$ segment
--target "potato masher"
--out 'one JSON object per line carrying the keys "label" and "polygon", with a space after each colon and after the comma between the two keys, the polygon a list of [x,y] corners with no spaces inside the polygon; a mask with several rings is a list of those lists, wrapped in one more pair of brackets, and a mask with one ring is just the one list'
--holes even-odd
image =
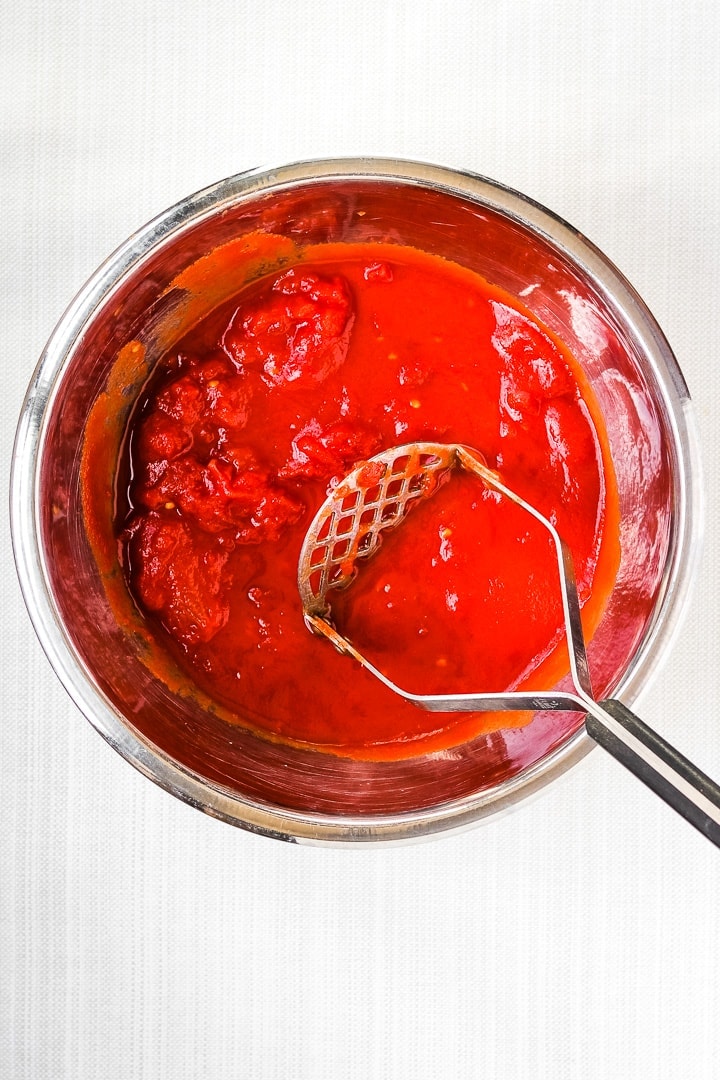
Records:
{"label": "potato masher", "polygon": [[[478,452],[464,445],[423,442],[393,447],[360,464],[331,490],[306,533],[298,564],[298,584],[305,623],[312,632],[324,636],[341,652],[354,658],[393,692],[418,707],[435,712],[546,710],[585,712],[585,726],[588,734],[714,843],[720,847],[720,788],[616,698],[597,702],[593,696],[572,556],[568,547],[552,523],[535,508],[504,484]],[[396,685],[337,630],[332,621],[328,593],[349,587],[358,569],[356,564],[373,556],[381,544],[384,531],[398,527],[416,501],[430,497],[458,466],[476,475],[487,488],[516,503],[547,530],[555,544],[573,690],[432,695],[415,694]]]}

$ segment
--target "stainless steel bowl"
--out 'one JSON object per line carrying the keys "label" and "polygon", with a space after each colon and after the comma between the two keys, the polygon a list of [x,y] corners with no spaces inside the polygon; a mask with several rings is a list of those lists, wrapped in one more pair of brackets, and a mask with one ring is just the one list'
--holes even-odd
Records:
{"label": "stainless steel bowl", "polygon": [[[483,736],[454,750],[397,761],[359,761],[273,743],[220,715],[211,702],[184,691],[169,661],[161,675],[149,660],[142,622],[125,589],[116,558],[112,527],[113,471],[126,418],[156,356],[187,321],[219,300],[213,285],[196,293],[176,283],[179,275],[222,245],[262,229],[284,233],[301,242],[379,239],[411,244],[463,263],[517,297],[563,339],[582,365],[604,412],[620,495],[621,563],[615,590],[589,651],[596,686],[630,703],[658,666],[676,629],[695,568],[701,528],[698,457],[692,411],[685,382],[665,338],[641,299],[610,262],[578,232],[530,199],[482,177],[421,163],[363,158],[309,162],[241,174],[193,195],[154,219],[111,255],[73,301],[50,338],[32,380],[20,419],[12,464],[12,533],[18,572],[32,621],[52,665],[81,711],[125,758],[168,791],[214,816],[267,835],[304,842],[399,840],[467,825],[527,797],[577,761],[591,746],[578,715],[539,714],[528,727]],[[89,460],[83,449],[88,425],[102,426],[101,452]],[[125,346],[137,339],[145,349],[145,363]]]}

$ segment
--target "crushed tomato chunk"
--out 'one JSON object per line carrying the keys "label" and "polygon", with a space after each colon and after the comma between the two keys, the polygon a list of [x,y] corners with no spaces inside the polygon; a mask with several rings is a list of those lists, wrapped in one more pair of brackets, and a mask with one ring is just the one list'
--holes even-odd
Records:
{"label": "crushed tomato chunk", "polygon": [[299,380],[323,381],[342,364],[346,356],[352,319],[351,299],[346,283],[338,275],[329,280],[309,271],[291,269],[277,279],[272,286],[271,296],[248,308],[243,305],[235,311],[222,338],[222,347],[240,371],[259,369],[268,387],[281,386]]}

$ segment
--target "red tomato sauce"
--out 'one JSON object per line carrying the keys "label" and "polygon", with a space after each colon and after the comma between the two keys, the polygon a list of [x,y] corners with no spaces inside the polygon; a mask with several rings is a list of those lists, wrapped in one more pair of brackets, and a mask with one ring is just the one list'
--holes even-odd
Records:
{"label": "red tomato sauce", "polygon": [[[301,261],[256,281],[204,319],[159,361],[132,417],[120,472],[117,525],[124,571],[132,595],[160,642],[176,656],[189,678],[238,719],[268,736],[360,757],[398,757],[452,746],[484,730],[525,722],[529,716],[427,714],[397,697],[362,668],[305,629],[297,585],[297,562],[307,527],[333,485],[360,462],[388,447],[414,441],[461,442],[480,450],[505,481],[552,520],[573,550],[587,636],[598,624],[617,567],[617,509],[613,475],[599,413],[582,374],[561,343],[510,298],[465,268],[396,244],[327,244],[306,251]],[[556,563],[549,537],[529,516],[484,488],[477,478],[459,472],[434,496],[416,508],[361,571],[349,590],[329,597],[337,626],[397,683],[413,692],[464,692],[551,685],[567,671]]]}

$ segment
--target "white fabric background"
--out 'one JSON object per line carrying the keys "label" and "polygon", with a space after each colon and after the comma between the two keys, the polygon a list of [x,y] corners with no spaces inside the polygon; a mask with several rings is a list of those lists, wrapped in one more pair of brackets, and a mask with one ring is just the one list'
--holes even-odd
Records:
{"label": "white fabric background", "polygon": [[[0,1076],[5,1080],[225,1080],[545,1078],[708,1078],[720,1076],[720,854],[599,750],[537,799],[467,833],[406,847],[298,848],[244,833],[205,817],[157,789],[112,752],[68,700],[37,645],[19,594],[3,515],[0,767]],[[361,153],[413,157],[472,169],[518,188],[564,216],[605,250],[648,301],[680,359],[697,406],[708,488],[705,557],[679,641],[637,710],[712,775],[720,777],[720,491],[720,391],[717,315],[720,280],[720,10],[714,0],[524,0],[363,0],[174,0],[23,0],[4,3],[0,49],[2,98],[1,215],[2,394],[0,400],[4,489],[16,420],[36,359],[64,307],[101,260],[134,229],[187,193],[244,168],[311,157]]]}

